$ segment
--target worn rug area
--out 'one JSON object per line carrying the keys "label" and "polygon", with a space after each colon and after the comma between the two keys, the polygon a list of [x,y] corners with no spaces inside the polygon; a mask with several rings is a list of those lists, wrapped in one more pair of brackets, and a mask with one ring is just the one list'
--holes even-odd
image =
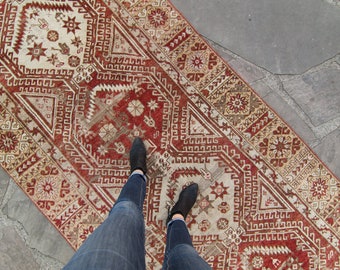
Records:
{"label": "worn rug area", "polygon": [[148,269],[159,269],[162,263],[165,244],[165,221],[168,208],[172,206],[182,188],[190,182],[198,182],[200,190],[197,202],[187,220],[195,248],[214,269],[340,269],[339,254],[339,180],[326,168],[306,145],[207,44],[169,2],[149,0],[33,1],[0,1],[0,161],[2,166],[71,245],[76,250],[90,233],[104,220],[129,175],[128,151],[135,136],[144,138],[148,151],[149,179],[144,211],[146,224],[146,257]]}

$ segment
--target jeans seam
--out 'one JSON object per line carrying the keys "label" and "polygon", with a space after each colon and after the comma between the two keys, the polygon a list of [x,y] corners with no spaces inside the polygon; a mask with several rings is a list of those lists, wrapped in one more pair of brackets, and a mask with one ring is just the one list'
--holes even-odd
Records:
{"label": "jeans seam", "polygon": [[[171,249],[171,243],[170,243],[171,241],[168,242],[168,247],[166,251],[166,254],[165,255],[167,260],[166,263],[166,269],[169,269],[169,257]],[[170,224],[171,228],[169,229],[168,236],[166,236],[170,238],[168,239],[171,239],[172,233],[172,227],[171,225],[173,224]]]}
{"label": "jeans seam", "polygon": [[[144,199],[142,199],[143,197],[143,184],[144,184],[141,180],[140,183],[140,196],[139,201],[140,205],[139,206],[141,210],[142,212],[143,210],[143,203]],[[143,181],[145,181],[144,178]]]}

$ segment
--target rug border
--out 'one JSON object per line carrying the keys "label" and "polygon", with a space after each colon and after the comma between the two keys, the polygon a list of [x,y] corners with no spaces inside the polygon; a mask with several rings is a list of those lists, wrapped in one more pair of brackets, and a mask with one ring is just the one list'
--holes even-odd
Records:
{"label": "rug border", "polygon": [[[228,63],[212,46],[196,29],[188,20],[178,8],[173,4],[171,0],[166,0],[171,7],[181,16],[181,19],[185,21],[187,25],[189,25],[194,32],[218,57],[229,69],[236,74],[249,89],[251,89],[252,93],[275,114],[275,116],[291,129],[294,133],[294,135],[298,137],[303,143],[306,148],[310,151],[315,159],[323,165],[334,178],[338,181],[340,181],[333,171],[329,169],[328,165],[321,159],[299,134],[292,128],[290,124],[288,124],[286,120],[281,117],[272,106],[267,103],[249,84],[242,76],[240,73],[236,72],[234,68],[229,65]],[[6,172],[10,179],[8,180],[15,183],[15,185],[19,187],[28,199],[34,204],[37,209],[47,220],[49,224],[55,228],[59,235],[61,235],[73,250],[76,251],[76,250],[68,240],[65,235],[61,233],[56,224],[52,222],[44,212],[40,210],[40,209],[36,202],[31,199],[28,194],[24,191],[23,187],[18,184],[9,173],[6,169],[1,166],[4,171]],[[118,4],[127,12],[131,14],[128,9],[124,7],[120,0],[117,0]],[[238,129],[234,129],[232,130],[238,134],[242,134]],[[112,10],[106,2],[105,0],[103,2],[108,9]],[[154,2],[153,0],[149,2]],[[105,220],[104,218],[102,222]]]}

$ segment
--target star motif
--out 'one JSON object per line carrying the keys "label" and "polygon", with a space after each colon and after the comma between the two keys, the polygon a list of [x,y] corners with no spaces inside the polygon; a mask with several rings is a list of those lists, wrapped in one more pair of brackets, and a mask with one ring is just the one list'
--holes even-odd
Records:
{"label": "star motif", "polygon": [[73,17],[73,18],[68,17],[68,20],[63,20],[64,24],[63,27],[66,28],[67,28],[67,33],[73,32],[71,33],[75,34],[75,30],[80,30],[79,26],[80,24],[80,22],[76,22],[75,19],[77,18]]}
{"label": "star motif", "polygon": [[217,183],[219,182],[215,182],[214,186],[211,186],[212,190],[212,195],[213,193],[216,197],[215,198],[221,197],[219,198],[223,199],[224,195],[227,195],[228,193],[227,191],[229,187],[225,187],[223,184],[223,182]]}
{"label": "star motif", "polygon": [[72,41],[72,43],[71,44],[78,48],[79,48],[79,47],[82,43],[81,39],[79,38],[81,37],[76,37],[70,41]]}
{"label": "star motif", "polygon": [[41,56],[46,56],[45,51],[48,49],[46,48],[42,48],[42,43],[39,44],[35,43],[34,44],[33,48],[28,48],[29,52],[28,51],[27,55],[31,55],[31,60],[32,62],[35,58],[38,62],[39,61]]}
{"label": "star motif", "polygon": [[55,65],[59,62],[57,54],[53,54],[49,57],[48,57],[47,61],[51,63],[53,65]]}
{"label": "star motif", "polygon": [[134,125],[132,130],[130,132],[129,137],[132,138],[136,137],[136,136],[140,137],[144,137],[145,132],[146,131],[142,129],[141,125],[135,126],[137,125]]}
{"label": "star motif", "polygon": [[200,195],[197,201],[198,209],[199,209],[199,213],[206,212],[204,213],[208,213],[208,210],[212,208],[213,208],[212,203],[214,201],[209,199],[209,195],[208,195],[204,197]]}

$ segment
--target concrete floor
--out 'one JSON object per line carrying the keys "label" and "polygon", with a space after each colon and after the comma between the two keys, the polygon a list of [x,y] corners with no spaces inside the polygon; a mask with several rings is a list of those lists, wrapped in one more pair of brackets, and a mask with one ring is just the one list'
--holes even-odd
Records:
{"label": "concrete floor", "polygon": [[[261,0],[257,1],[217,0],[172,0],[174,4],[211,45],[297,133],[339,178],[340,141],[340,0],[302,0],[298,2],[291,0],[281,1]],[[0,269],[59,269],[67,262],[74,252],[66,242],[23,193],[4,172],[0,170]]]}

